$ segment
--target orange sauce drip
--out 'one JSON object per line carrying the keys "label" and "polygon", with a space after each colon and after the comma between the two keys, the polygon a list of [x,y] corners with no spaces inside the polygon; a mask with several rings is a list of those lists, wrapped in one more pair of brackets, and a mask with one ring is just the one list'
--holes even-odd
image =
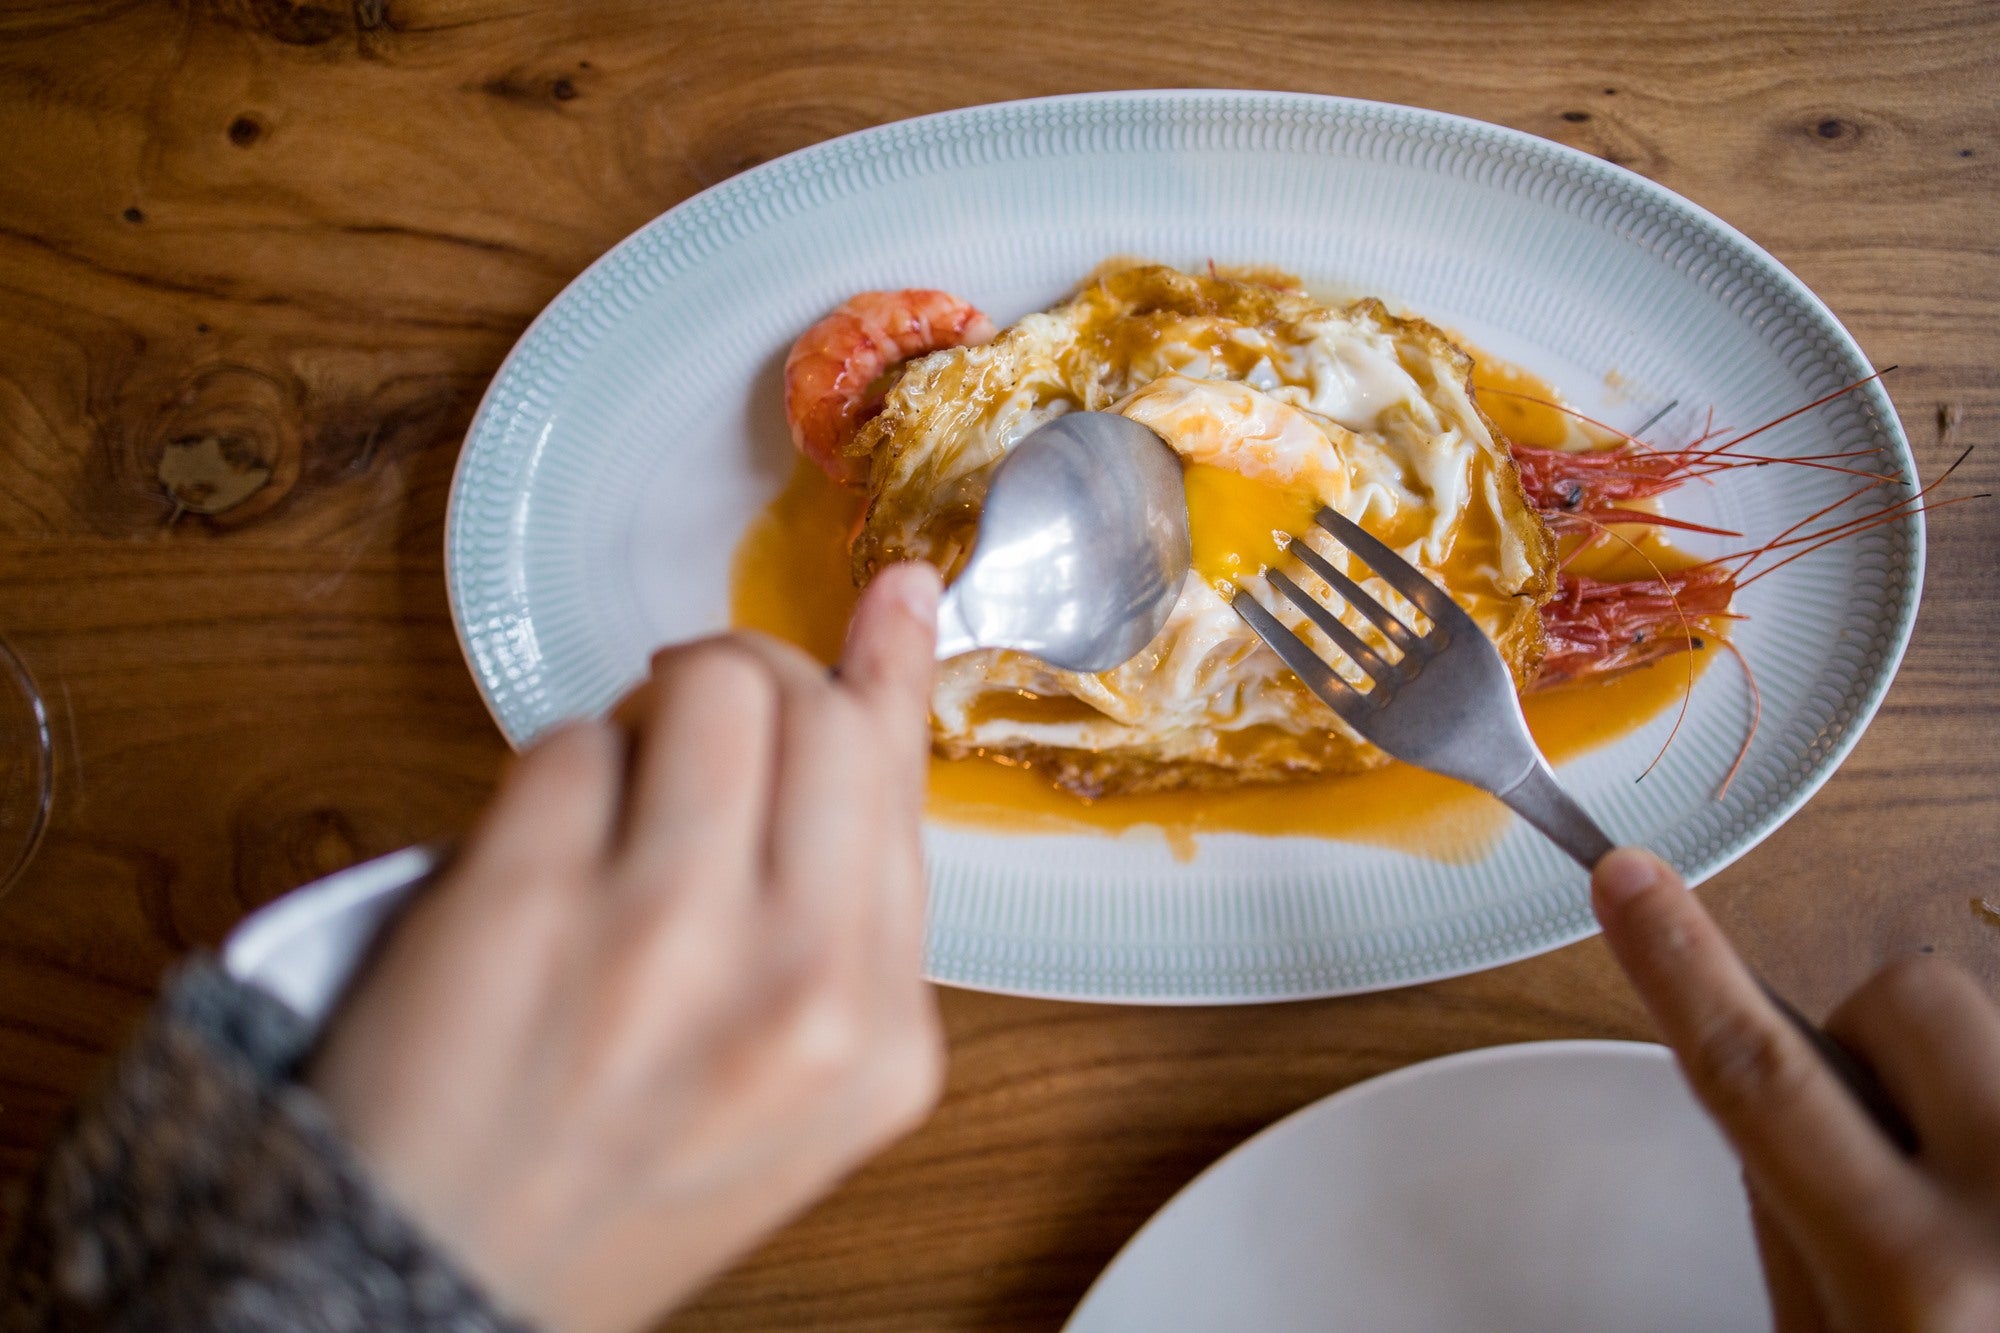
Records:
{"label": "orange sauce drip", "polygon": [[[1013,832],[1075,832],[1126,833],[1149,828],[1163,834],[1181,860],[1193,857],[1196,835],[1225,833],[1319,837],[1386,847],[1450,863],[1476,862],[1497,844],[1513,817],[1496,799],[1457,782],[1398,762],[1368,773],[1217,792],[1177,792],[1107,797],[1087,802],[1059,789],[1028,769],[979,759],[932,761],[929,814],[942,822]],[[1581,682],[1537,692],[1523,701],[1536,740],[1551,761],[1560,762],[1615,740],[1680,701],[1688,682],[1688,658],[1678,656],[1603,682]],[[1693,656],[1697,675],[1713,654],[1703,651]]]}
{"label": "orange sauce drip", "polygon": [[[1474,352],[1475,360],[1472,382],[1478,404],[1503,435],[1518,444],[1541,448],[1565,448],[1579,435],[1573,418],[1532,398],[1558,402],[1562,400],[1552,385],[1517,366],[1482,355],[1459,338],[1458,343]],[[1481,389],[1504,391],[1480,393]]]}
{"label": "orange sauce drip", "polygon": [[1471,379],[1475,400],[1502,436],[1515,443],[1536,448],[1579,450],[1610,448],[1624,439],[1612,429],[1579,418],[1552,405],[1566,402],[1555,385],[1514,364],[1486,355],[1462,336],[1451,333],[1452,340],[1475,357]]}

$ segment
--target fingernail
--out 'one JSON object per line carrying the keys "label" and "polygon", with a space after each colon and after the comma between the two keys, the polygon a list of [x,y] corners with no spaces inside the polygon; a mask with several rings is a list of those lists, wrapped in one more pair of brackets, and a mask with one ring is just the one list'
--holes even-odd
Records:
{"label": "fingernail", "polygon": [[1651,853],[1635,848],[1619,848],[1606,855],[1593,870],[1593,883],[1600,901],[1607,906],[1616,906],[1658,886],[1663,880],[1663,865]]}
{"label": "fingernail", "polygon": [[928,627],[935,626],[942,592],[941,579],[936,569],[927,563],[914,561],[898,567],[894,592],[905,608],[918,622]]}

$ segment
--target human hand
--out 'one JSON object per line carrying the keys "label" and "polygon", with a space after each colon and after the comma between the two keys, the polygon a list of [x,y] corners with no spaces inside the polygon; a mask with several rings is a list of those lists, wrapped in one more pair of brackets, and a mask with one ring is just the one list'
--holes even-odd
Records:
{"label": "human hand", "polygon": [[736,634],[662,651],[611,721],[565,725],[523,755],[449,873],[410,908],[338,1016],[306,1075],[346,1136],[392,1197],[513,1311],[559,1330],[630,1330],[663,1313],[926,1114],[940,1091],[944,1056],[933,996],[921,977],[924,905],[920,839],[938,577],[926,566],[887,568],[861,597],[837,678],[788,644]]}
{"label": "human hand", "polygon": [[1694,1088],[1742,1158],[1763,1265],[1780,1333],[1802,1330],[1989,1330],[2000,1327],[2000,1012],[1969,976],[1940,960],[1914,956],[1880,971],[1837,1009],[1825,1029],[1871,1065],[1917,1131],[1919,1152],[1905,1158],[1764,994],[1715,924],[1671,869],[1643,850],[1619,849],[1599,863],[1593,876],[1593,902],[1606,937]]}

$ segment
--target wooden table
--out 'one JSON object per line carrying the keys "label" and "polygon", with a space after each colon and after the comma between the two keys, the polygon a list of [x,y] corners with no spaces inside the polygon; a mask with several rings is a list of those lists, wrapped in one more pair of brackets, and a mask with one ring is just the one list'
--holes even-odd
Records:
{"label": "wooden table", "polygon": [[[1578,146],[1654,178],[1738,225],[1818,291],[1882,365],[1927,477],[1976,440],[1960,491],[2000,482],[2000,101],[1992,68],[2000,11],[1985,3],[1850,4],[1258,4],[1052,0],[886,7],[849,0],[514,5],[478,0],[218,0],[176,7],[78,2],[0,17],[0,624],[48,694],[59,753],[57,809],[37,857],[0,908],[0,1172],[16,1182],[178,953],[217,941],[239,914],[305,877],[466,823],[505,754],[456,649],[441,578],[441,528],[452,461],[481,388],[535,311],[616,239],[705,185],[826,136],[955,105],[1094,88],[1239,84],[1411,102],[1499,122]],[[1248,1009],[1146,1010],[944,994],[954,1054],[948,1096],[931,1123],[761,1250],[682,1316],[681,1328],[1051,1328],[1122,1240],[1200,1167],[1269,1121],[1356,1079],[1465,1047],[1554,1037],[1647,1035],[1642,1014],[1596,941],[1469,978],[1364,998]],[[2000,930],[1972,902],[2000,890],[2000,503],[1953,507],[1934,520],[1926,605],[1901,676],[1859,748],[1810,806],[1702,893],[1759,968],[1808,1008],[1823,1009],[1891,955],[1934,949],[2000,986]]]}

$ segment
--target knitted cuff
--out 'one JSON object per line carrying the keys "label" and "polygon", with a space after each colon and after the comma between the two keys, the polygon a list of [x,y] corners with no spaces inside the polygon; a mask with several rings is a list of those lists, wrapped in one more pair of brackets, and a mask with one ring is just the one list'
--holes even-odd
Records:
{"label": "knitted cuff", "polygon": [[177,968],[146,1025],[46,1159],[15,1241],[0,1319],[6,1328],[81,1329],[321,1330],[336,1333],[370,1330],[523,1330],[527,1327],[501,1314],[465,1275],[397,1210],[343,1143],[314,1095],[292,1079],[313,1035],[303,1021],[279,1002],[226,976],[211,960],[196,960]]}

